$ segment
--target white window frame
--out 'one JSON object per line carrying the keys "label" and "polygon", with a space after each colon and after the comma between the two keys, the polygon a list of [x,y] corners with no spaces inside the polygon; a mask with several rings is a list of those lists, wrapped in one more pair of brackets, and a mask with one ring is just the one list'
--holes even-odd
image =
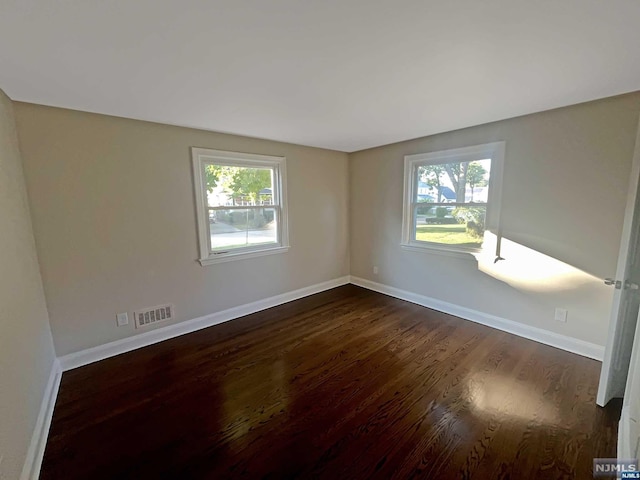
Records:
{"label": "white window frame", "polygon": [[[194,178],[199,248],[200,257],[198,260],[202,266],[242,259],[287,252],[289,248],[288,217],[286,186],[286,157],[225,151],[202,148],[192,147],[192,162]],[[209,164],[244,167],[267,167],[273,170],[273,205],[268,205],[276,210],[277,225],[277,242],[272,244],[255,245],[230,249],[226,251],[211,251],[210,244],[209,209],[207,202],[205,166]],[[241,206],[224,208],[244,208]]]}
{"label": "white window frame", "polygon": [[450,163],[461,163],[491,158],[491,169],[489,181],[489,193],[485,221],[485,229],[497,233],[500,226],[500,216],[502,189],[502,180],[505,150],[505,141],[439,151],[404,156],[404,192],[401,248],[409,250],[436,253],[448,255],[467,255],[480,252],[483,248],[474,248],[415,240],[415,231],[414,210],[417,206],[417,193],[418,185],[417,170],[420,166]]}

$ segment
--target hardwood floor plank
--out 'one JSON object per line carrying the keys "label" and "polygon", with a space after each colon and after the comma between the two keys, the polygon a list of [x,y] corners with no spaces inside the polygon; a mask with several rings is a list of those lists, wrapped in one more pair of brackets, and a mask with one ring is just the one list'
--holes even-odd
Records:
{"label": "hardwood floor plank", "polygon": [[64,373],[44,459],[41,479],[107,478],[166,479],[187,478],[440,478],[447,479],[590,478],[593,457],[614,456],[620,402],[603,409],[594,405],[599,371],[598,362],[358,287],[347,285]]}

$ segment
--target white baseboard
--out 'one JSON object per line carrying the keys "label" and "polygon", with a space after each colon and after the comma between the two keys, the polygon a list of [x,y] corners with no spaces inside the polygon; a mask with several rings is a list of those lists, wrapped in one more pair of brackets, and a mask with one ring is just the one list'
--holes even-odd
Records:
{"label": "white baseboard", "polygon": [[164,327],[63,356],[59,358],[62,371],[71,370],[104,359],[202,329],[333,288],[350,283],[381,293],[385,294],[462,318],[587,357],[602,361],[605,347],[478,311],[354,276],[342,277],[211,314]]}
{"label": "white baseboard", "polygon": [[193,319],[174,324],[91,348],[59,357],[62,370],[66,371],[104,359],[189,333],[282,304],[349,283],[350,276],[346,276],[327,281],[229,309]]}
{"label": "white baseboard", "polygon": [[[602,346],[495,316],[425,296],[354,276],[346,276],[317,284],[204,316],[154,330],[60,357],[54,361],[21,476],[21,480],[37,480],[41,467],[58,391],[63,372],[104,359],[241,317],[349,283],[371,290],[494,328],[587,357],[602,361],[604,350]],[[619,458],[628,458],[620,453],[625,444],[624,429],[625,410],[623,410],[619,431]]]}
{"label": "white baseboard", "polygon": [[41,404],[40,410],[38,415],[25,462],[20,478],[22,480],[37,480],[39,476],[44,454],[49,431],[53,415],[54,408],[59,388],[62,374],[62,370],[58,360],[54,359],[49,378]]}
{"label": "white baseboard", "polygon": [[597,360],[602,361],[604,354],[604,346],[595,344],[546,330],[463,307],[440,300],[368,280],[363,278],[351,276],[351,283],[358,286],[410,302],[491,327],[522,337]]}

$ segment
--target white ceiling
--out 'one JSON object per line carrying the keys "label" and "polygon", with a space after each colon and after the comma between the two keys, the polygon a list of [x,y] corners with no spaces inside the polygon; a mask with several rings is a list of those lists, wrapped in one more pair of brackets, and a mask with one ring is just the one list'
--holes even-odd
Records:
{"label": "white ceiling", "polygon": [[0,88],[16,100],[348,151],[352,151],[640,89],[640,0],[167,0],[1,0],[0,5]]}

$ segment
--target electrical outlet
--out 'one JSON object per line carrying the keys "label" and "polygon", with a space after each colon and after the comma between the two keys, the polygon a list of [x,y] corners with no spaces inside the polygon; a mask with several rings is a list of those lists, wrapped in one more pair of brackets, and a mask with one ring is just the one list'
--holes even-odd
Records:
{"label": "electrical outlet", "polygon": [[129,321],[127,312],[123,312],[125,313],[120,313],[116,315],[117,321],[117,325],[119,326],[123,326],[128,325]]}
{"label": "electrical outlet", "polygon": [[373,266],[373,274],[376,275],[380,272],[379,271],[378,266]]}
{"label": "electrical outlet", "polygon": [[568,310],[566,309],[560,308],[556,308],[555,311],[555,315],[554,317],[556,321],[565,322],[567,321]]}

